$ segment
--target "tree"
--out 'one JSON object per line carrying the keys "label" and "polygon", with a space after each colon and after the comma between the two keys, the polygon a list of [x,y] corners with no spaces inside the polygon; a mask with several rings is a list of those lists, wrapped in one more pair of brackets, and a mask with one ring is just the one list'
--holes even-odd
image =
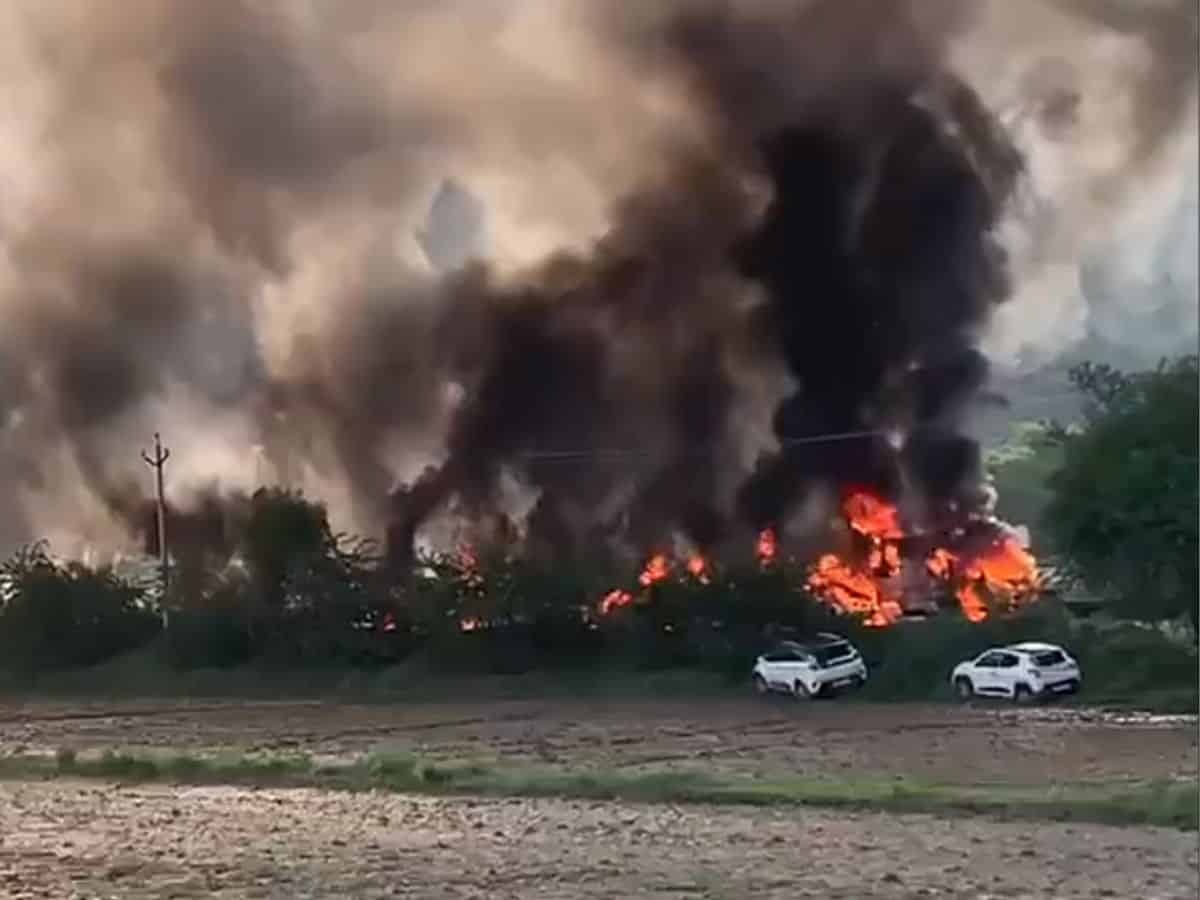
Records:
{"label": "tree", "polygon": [[1200,411],[1197,356],[1188,356],[1163,362],[1153,371],[1128,374],[1089,363],[1072,370],[1071,379],[1087,400],[1085,426],[1079,433],[1062,433],[1063,465],[1051,478],[1052,498],[1044,521],[1057,546],[1072,563],[1085,584],[1098,595],[1109,600],[1115,612],[1137,620],[1162,620],[1187,615],[1196,627],[1199,585],[1197,556],[1198,537],[1198,418]]}
{"label": "tree", "polygon": [[281,489],[272,488],[257,490],[252,499],[250,515],[243,541],[242,551],[255,588],[260,612],[269,615],[280,613],[285,605],[289,575],[308,566],[314,560],[330,554],[335,550],[336,542],[329,525],[326,510],[321,504],[309,501],[298,493]]}
{"label": "tree", "polygon": [[79,562],[61,562],[52,558],[44,541],[20,550],[0,566],[0,662],[9,667],[33,672],[91,665],[145,645],[159,632],[160,620],[139,587],[119,577],[109,568],[92,569]]}

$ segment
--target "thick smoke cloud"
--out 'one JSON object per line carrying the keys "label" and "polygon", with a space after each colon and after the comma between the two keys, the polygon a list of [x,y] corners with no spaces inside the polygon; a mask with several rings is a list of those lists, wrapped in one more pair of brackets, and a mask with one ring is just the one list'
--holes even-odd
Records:
{"label": "thick smoke cloud", "polygon": [[986,345],[991,358],[1007,372],[1023,373],[1053,362],[1065,352],[1108,355],[1123,365],[1152,365],[1160,355],[1195,346],[1199,287],[1196,271],[1197,245],[1197,42],[1200,8],[1189,0],[1055,0],[1046,4],[992,2],[982,4],[981,24],[956,52],[956,62],[979,87],[1026,155],[1030,177],[1022,189],[1021,212],[1009,240],[1017,282],[1015,299],[1001,312]]}
{"label": "thick smoke cloud", "polygon": [[[1097,210],[1123,210],[1194,132],[1194,74],[1174,23],[1195,13],[1162,4],[1135,16],[1113,2],[698,2],[646,5],[573,2],[435,3],[128,0],[117,8],[29,0],[0,9],[0,71],[13,99],[0,152],[0,316],[0,484],[14,500],[0,544],[46,534],[66,553],[128,537],[147,484],[138,446],[159,429],[173,448],[169,482],[175,503],[210,508],[209,484],[230,496],[269,476],[327,499],[342,526],[390,536],[398,548],[446,512],[480,524],[509,518],[546,552],[569,555],[604,538],[634,553],[680,534],[706,548],[794,515],[815,488],[855,479],[936,502],[961,499],[975,481],[976,448],[959,434],[961,415],[987,374],[978,346],[1015,273],[1017,296],[991,336],[1001,354],[1027,350],[1036,335],[1076,336],[1071,312],[1030,324],[1029,310],[1056,304],[1029,290],[1101,245],[1074,228]],[[1066,22],[1130,56],[1128,118],[1097,115],[1096,72],[1028,59],[973,77],[1049,22]],[[1037,214],[1009,215],[1011,268],[994,240],[1020,168],[1011,137],[1027,161]],[[882,439],[779,447],[779,439],[880,427],[909,435],[902,453]],[[1065,178],[1064,155],[1105,139],[1121,146]],[[1166,215],[1128,218],[1127,230],[1157,241]],[[1078,30],[1042,55],[1072,58]],[[487,266],[465,263],[487,243]]]}

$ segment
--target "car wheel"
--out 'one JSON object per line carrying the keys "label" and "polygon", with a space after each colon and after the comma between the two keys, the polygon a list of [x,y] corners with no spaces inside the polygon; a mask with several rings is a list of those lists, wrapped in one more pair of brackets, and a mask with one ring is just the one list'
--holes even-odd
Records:
{"label": "car wheel", "polygon": [[796,681],[794,685],[794,695],[797,700],[808,700],[812,698],[812,694],[807,687],[800,681]]}
{"label": "car wheel", "polygon": [[765,696],[768,692],[768,686],[765,680],[762,676],[756,675],[753,678],[753,686],[756,693],[761,696]]}
{"label": "car wheel", "polygon": [[1066,693],[1073,695],[1079,693],[1082,684],[1076,680],[1072,680],[1067,687]]}
{"label": "car wheel", "polygon": [[1019,684],[1014,687],[1013,698],[1017,704],[1024,704],[1029,702],[1033,698],[1033,693],[1027,685],[1023,684]]}
{"label": "car wheel", "polygon": [[972,699],[975,695],[973,684],[969,678],[965,677],[960,677],[955,680],[955,687],[956,693],[959,699],[965,701]]}

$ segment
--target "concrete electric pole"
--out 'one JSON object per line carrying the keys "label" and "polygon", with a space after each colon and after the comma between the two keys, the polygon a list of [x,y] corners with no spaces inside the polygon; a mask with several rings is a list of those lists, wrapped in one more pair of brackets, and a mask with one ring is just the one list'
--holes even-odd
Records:
{"label": "concrete electric pole", "polygon": [[156,521],[157,537],[160,560],[161,598],[164,629],[167,623],[167,599],[169,584],[169,559],[166,529],[166,508],[164,488],[164,467],[170,455],[169,449],[163,447],[159,433],[155,433],[153,456],[142,450],[142,459],[155,470],[156,480]]}

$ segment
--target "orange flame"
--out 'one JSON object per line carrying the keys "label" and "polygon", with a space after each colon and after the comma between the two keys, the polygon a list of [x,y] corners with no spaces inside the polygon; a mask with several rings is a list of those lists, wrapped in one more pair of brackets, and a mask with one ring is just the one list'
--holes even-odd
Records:
{"label": "orange flame", "polygon": [[647,563],[639,577],[639,583],[644,587],[648,588],[668,578],[670,573],[670,565],[666,556],[662,554],[656,554]]}
{"label": "orange flame", "polygon": [[834,554],[827,554],[821,557],[808,579],[808,585],[835,606],[845,612],[862,617],[867,626],[878,627],[892,624],[902,616],[902,609],[896,601],[885,596],[875,579],[869,574],[850,567]]}
{"label": "orange flame", "polygon": [[1034,558],[1014,538],[1006,537],[989,545],[983,553],[973,559],[964,566],[964,575],[968,581],[957,593],[964,614],[970,621],[981,621],[987,617],[988,607],[983,591],[1000,594],[1011,604],[1015,605],[1025,601],[1036,592],[1040,585]]}
{"label": "orange flame", "polygon": [[484,584],[485,579],[479,567],[479,559],[473,547],[468,544],[463,544],[458,549],[455,564],[464,581],[470,586],[477,588]]}
{"label": "orange flame", "polygon": [[634,601],[634,596],[630,593],[626,591],[616,589],[611,591],[601,600],[600,607],[600,614],[607,615],[617,609],[626,607],[632,605]]}
{"label": "orange flame", "polygon": [[850,526],[856,531],[876,541],[889,540],[899,540],[905,536],[900,524],[899,511],[897,507],[862,490],[849,494],[843,504],[843,511]]}
{"label": "orange flame", "polygon": [[951,575],[958,560],[956,556],[943,548],[935,548],[925,562],[927,570],[934,578],[948,579]]}
{"label": "orange flame", "polygon": [[[902,608],[897,598],[889,595],[884,582],[904,571],[899,542],[905,537],[897,507],[865,491],[856,491],[848,496],[843,505],[843,512],[850,527],[868,542],[859,565],[830,554],[822,557],[809,576],[808,585],[817,595],[838,609],[863,617],[868,625],[889,625],[901,618]],[[988,615],[990,594],[1002,594],[1011,605],[1026,602],[1039,588],[1035,559],[1013,537],[1006,537],[993,543],[981,553],[965,559],[945,548],[935,548],[924,560],[925,570],[932,578],[953,586],[963,615],[972,622],[983,621]]]}
{"label": "orange flame", "polygon": [[687,569],[690,575],[701,583],[707,585],[710,581],[708,561],[702,556],[697,554],[689,558],[687,565]]}
{"label": "orange flame", "polygon": [[[898,622],[905,613],[896,585],[906,563],[900,551],[905,536],[898,507],[868,492],[857,490],[847,496],[841,508],[859,546],[848,560],[833,554],[823,554],[808,575],[807,586],[816,596],[838,610],[860,617],[867,626],[884,627]],[[923,561],[927,575],[953,589],[965,617],[974,623],[987,619],[990,595],[1001,594],[1012,605],[1028,601],[1039,588],[1035,559],[1015,538],[1006,537],[992,543],[980,553],[967,557],[942,547],[933,549]],[[672,577],[673,563],[667,555],[659,553],[649,558],[639,576],[639,584],[646,590]],[[778,559],[777,533],[771,527],[760,532],[755,551],[764,568]],[[603,616],[634,603],[636,598],[629,591],[613,589],[600,601],[599,610]],[[685,565],[686,574],[706,585],[711,581],[711,563],[699,553],[690,556]]]}
{"label": "orange flame", "polygon": [[760,534],[757,541],[756,550],[757,556],[761,565],[765,566],[769,565],[775,561],[777,554],[777,536],[774,528],[766,528]]}
{"label": "orange flame", "polygon": [[483,623],[480,619],[472,617],[468,617],[460,620],[459,625],[460,630],[465,633],[473,632],[479,630],[483,627]]}
{"label": "orange flame", "polygon": [[808,585],[820,598],[841,611],[861,617],[867,626],[881,627],[893,624],[901,618],[903,611],[901,604],[885,590],[881,580],[899,574],[902,564],[898,542],[903,536],[898,509],[894,505],[863,491],[856,491],[846,497],[842,509],[847,522],[856,533],[867,539],[868,545],[862,565],[854,565],[833,554],[822,555],[808,578]]}

